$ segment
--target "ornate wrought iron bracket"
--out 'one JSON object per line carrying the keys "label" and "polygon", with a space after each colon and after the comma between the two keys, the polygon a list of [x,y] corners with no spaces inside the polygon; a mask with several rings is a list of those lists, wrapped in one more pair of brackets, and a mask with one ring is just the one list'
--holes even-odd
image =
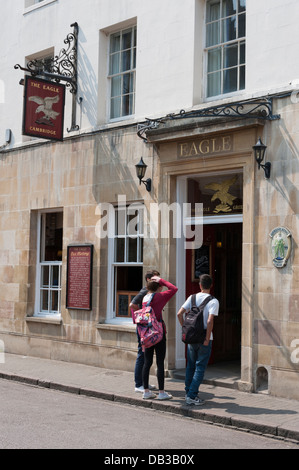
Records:
{"label": "ornate wrought iron bracket", "polygon": [[251,118],[255,118],[267,120],[275,120],[280,119],[280,115],[273,115],[273,97],[269,98],[262,98],[258,100],[252,100],[227,104],[189,111],[182,110],[176,114],[169,114],[165,117],[153,120],[154,119],[146,119],[146,122],[138,125],[137,135],[147,143],[146,132],[149,130],[153,130],[158,128],[160,124],[164,124],[168,121],[172,121],[182,119],[190,119],[207,117],[210,118],[241,118],[246,119]]}
{"label": "ornate wrought iron bracket", "polygon": [[26,67],[17,64],[13,67],[29,73],[34,77],[43,77],[47,79],[52,80],[58,83],[62,81],[66,82],[66,86],[73,95],[72,114],[72,122],[71,129],[67,129],[69,132],[79,130],[79,126],[76,123],[76,115],[78,84],[78,43],[79,27],[77,22],[70,25],[73,27],[73,32],[68,34],[64,42],[67,47],[61,49],[60,53],[52,58],[39,59],[35,59],[28,62]]}

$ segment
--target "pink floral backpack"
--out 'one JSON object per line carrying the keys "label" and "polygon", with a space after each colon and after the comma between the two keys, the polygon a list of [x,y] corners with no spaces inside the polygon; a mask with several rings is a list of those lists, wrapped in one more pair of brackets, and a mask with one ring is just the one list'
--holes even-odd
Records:
{"label": "pink floral backpack", "polygon": [[143,350],[153,346],[161,341],[163,337],[163,326],[162,322],[158,321],[154,311],[150,304],[152,301],[155,294],[152,295],[146,306],[141,309],[134,312],[134,321],[137,325],[137,330],[140,337],[141,344]]}

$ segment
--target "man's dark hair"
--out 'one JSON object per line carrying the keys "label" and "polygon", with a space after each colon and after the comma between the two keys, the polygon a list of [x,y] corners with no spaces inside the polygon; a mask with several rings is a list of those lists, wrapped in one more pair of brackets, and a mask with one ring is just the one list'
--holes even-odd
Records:
{"label": "man's dark hair", "polygon": [[145,279],[147,283],[153,276],[160,276],[160,273],[156,270],[150,270],[152,271],[147,271],[145,275]]}
{"label": "man's dark hair", "polygon": [[202,288],[206,289],[210,289],[212,285],[213,281],[211,276],[207,274],[204,274],[200,276],[199,283],[202,287]]}

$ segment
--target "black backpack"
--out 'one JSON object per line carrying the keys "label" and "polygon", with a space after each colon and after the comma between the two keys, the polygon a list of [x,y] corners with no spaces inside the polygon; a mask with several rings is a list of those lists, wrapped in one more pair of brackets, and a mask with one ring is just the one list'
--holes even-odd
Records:
{"label": "black backpack", "polygon": [[202,303],[198,308],[196,305],[196,294],[192,294],[192,305],[191,309],[187,314],[184,321],[182,328],[182,341],[187,344],[201,344],[205,341],[206,333],[206,329],[204,329],[204,321],[203,314],[205,306],[215,297],[209,295]]}

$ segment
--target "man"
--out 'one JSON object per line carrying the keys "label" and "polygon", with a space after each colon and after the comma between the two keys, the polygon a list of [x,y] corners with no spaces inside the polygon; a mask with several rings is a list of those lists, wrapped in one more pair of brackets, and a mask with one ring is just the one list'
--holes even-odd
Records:
{"label": "man", "polygon": [[[135,365],[135,371],[134,375],[135,379],[135,392],[143,393],[144,391],[143,383],[142,378],[142,373],[144,362],[144,353],[143,353],[139,335],[136,328],[136,330],[138,341],[138,348],[137,357]],[[142,303],[144,296],[148,293],[147,284],[140,291],[132,300],[130,304],[131,310],[135,311],[142,308]],[[153,276],[160,276],[159,272],[155,270],[151,270],[153,271],[148,271],[145,275],[146,284],[150,281]],[[150,391],[156,387],[149,385]]]}
{"label": "man", "polygon": [[[203,400],[199,399],[198,394],[199,387],[203,380],[205,371],[208,364],[211,353],[212,347],[213,334],[212,333],[214,321],[214,317],[218,315],[219,309],[219,301],[214,297],[206,306],[204,309],[204,327],[206,330],[206,336],[203,344],[188,344],[187,355],[187,362],[185,382],[186,400],[186,404],[191,405],[203,405]],[[212,284],[212,280],[211,276],[205,274],[200,276],[199,285],[201,291],[196,294],[196,305],[200,306],[203,302],[210,294]],[[192,306],[191,302],[192,296],[190,296],[181,307],[177,314],[180,324],[183,325],[184,321],[184,314],[190,311]]]}

